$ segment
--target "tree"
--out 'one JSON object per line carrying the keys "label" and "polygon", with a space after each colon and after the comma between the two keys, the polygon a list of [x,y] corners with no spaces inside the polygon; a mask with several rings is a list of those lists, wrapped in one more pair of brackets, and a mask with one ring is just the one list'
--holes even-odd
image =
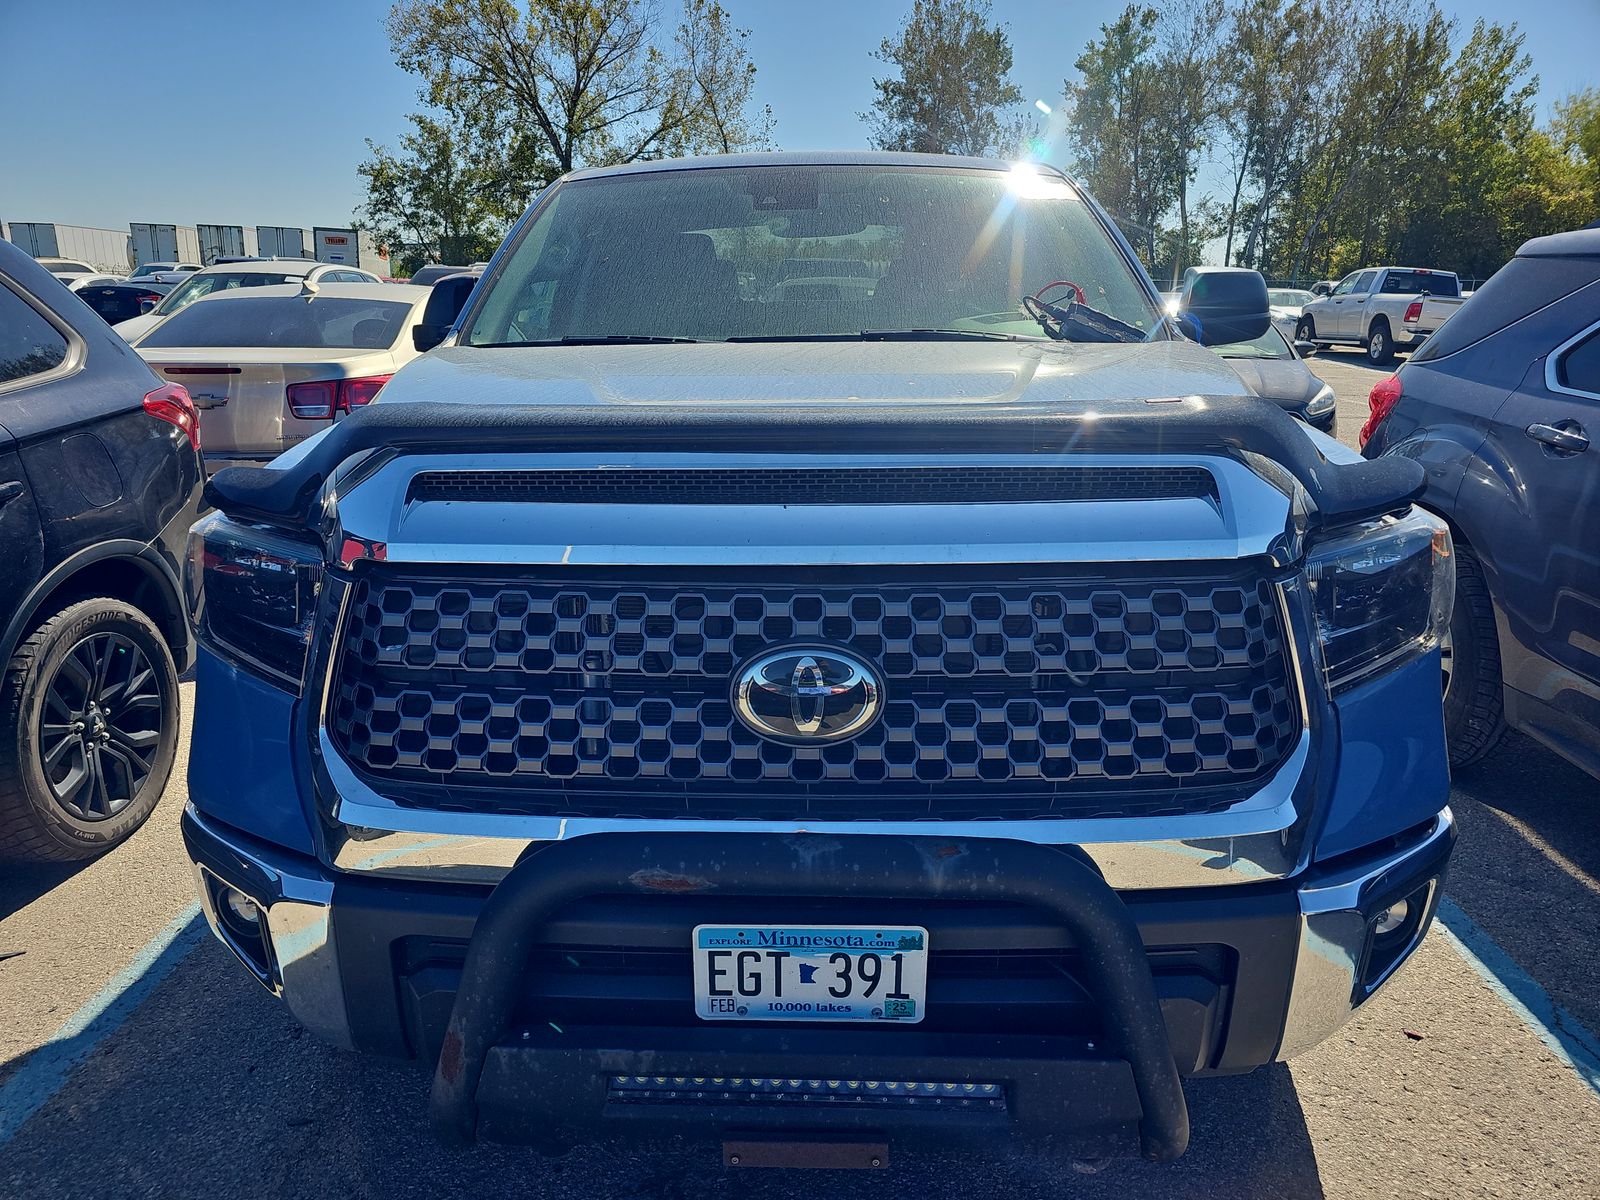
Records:
{"label": "tree", "polygon": [[740,148],[759,140],[744,118],[754,70],[744,47],[745,33],[734,28],[717,0],[688,0],[682,26],[664,43],[654,8],[631,0],[522,0],[521,6],[511,0],[398,0],[387,21],[391,45],[400,66],[424,79],[424,99],[469,126],[533,144],[514,148],[527,160],[547,159],[561,173],[582,165],[627,162],[673,154]]}
{"label": "tree", "polygon": [[1275,0],[1266,0],[1236,13],[1236,28],[1260,16],[1265,23],[1242,38],[1265,69],[1253,70],[1250,79],[1255,91],[1243,98],[1252,151],[1245,168],[1258,190],[1240,261],[1254,266],[1267,256],[1263,242],[1274,207],[1281,198],[1303,153],[1308,127],[1330,108],[1332,85],[1330,67],[1349,51],[1339,43],[1347,36],[1341,15],[1319,0],[1294,0],[1286,9]]}
{"label": "tree", "polygon": [[1569,160],[1589,194],[1592,212],[1600,215],[1600,88],[1589,88],[1582,92],[1571,94],[1555,106],[1555,118],[1552,124],[1551,135],[1556,148]]}
{"label": "tree", "polygon": [[1164,83],[1153,53],[1158,13],[1153,9],[1130,4],[1115,22],[1101,26],[1101,38],[1089,42],[1075,63],[1081,81],[1065,83],[1069,134],[1076,153],[1076,172],[1140,249],[1147,264],[1155,263],[1159,238],[1158,224],[1175,197],[1181,157],[1167,116],[1172,94]]}
{"label": "tree", "polygon": [[[1300,227],[1300,243],[1287,273],[1299,281],[1317,240],[1342,211],[1347,198],[1361,179],[1380,174],[1390,179],[1410,177],[1407,150],[1394,135],[1397,128],[1421,122],[1427,97],[1437,94],[1449,59],[1451,24],[1431,3],[1418,14],[1401,2],[1350,22],[1351,44],[1324,91],[1329,101],[1324,120],[1308,122],[1303,157],[1306,169],[1299,173],[1310,181],[1288,232]],[[1374,210],[1363,203],[1360,210],[1370,218]]]}
{"label": "tree", "polygon": [[1165,92],[1163,102],[1179,217],[1176,245],[1180,249],[1171,263],[1171,281],[1175,287],[1185,267],[1200,261],[1192,239],[1189,187],[1199,167],[1199,160],[1220,120],[1224,93],[1225,67],[1220,55],[1226,10],[1224,0],[1182,0],[1163,9],[1158,21],[1156,69]]}
{"label": "tree", "polygon": [[708,0],[687,0],[685,21],[679,26],[675,39],[682,52],[685,71],[689,80],[691,97],[699,101],[700,140],[710,142],[709,148],[723,153],[744,149],[764,149],[772,147],[773,114],[769,105],[763,107],[757,124],[752,124],[749,114],[756,69],[745,48],[750,31],[729,28],[726,12],[717,4]]}
{"label": "tree", "polygon": [[860,116],[870,123],[871,143],[881,149],[968,155],[1015,153],[1025,122],[1009,112],[1023,99],[1019,88],[1008,80],[1014,59],[1005,26],[990,22],[987,0],[916,0],[912,13],[894,39],[884,39],[872,57],[894,69],[890,76],[873,80],[877,95],[872,112]]}
{"label": "tree", "polygon": [[395,250],[397,262],[468,262],[487,256],[498,243],[511,219],[520,211],[526,193],[511,185],[501,163],[496,170],[484,165],[483,156],[474,152],[469,134],[425,113],[410,115],[412,130],[401,137],[397,152],[367,140],[371,157],[358,167],[358,174],[366,181],[367,195],[355,221]]}

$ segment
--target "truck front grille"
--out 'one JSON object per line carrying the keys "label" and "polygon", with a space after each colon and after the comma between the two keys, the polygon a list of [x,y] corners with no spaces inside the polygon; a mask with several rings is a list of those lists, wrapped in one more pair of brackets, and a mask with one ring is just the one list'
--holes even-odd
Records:
{"label": "truck front grille", "polygon": [[[331,737],[348,760],[402,803],[547,815],[791,819],[969,819],[1183,814],[1224,806],[1277,765],[1295,742],[1299,719],[1273,586],[1250,572],[1106,578],[1066,572],[1021,583],[953,578],[934,584],[841,570],[823,586],[750,578],[687,587],[654,578],[469,579],[397,575],[382,567],[354,584],[327,715]],[[734,718],[730,695],[737,668],[756,655],[793,641],[836,645],[875,663],[885,676],[884,719],[849,742],[810,747],[764,741]]]}

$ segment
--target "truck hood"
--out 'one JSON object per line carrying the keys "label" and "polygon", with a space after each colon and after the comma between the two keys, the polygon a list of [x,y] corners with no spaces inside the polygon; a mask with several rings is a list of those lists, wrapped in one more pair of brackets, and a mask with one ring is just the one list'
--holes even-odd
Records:
{"label": "truck hood", "polygon": [[1005,405],[1035,401],[1095,405],[1190,396],[1232,396],[1249,394],[1235,373],[1212,353],[1191,343],[1074,344],[1043,342],[831,342],[487,348],[443,347],[406,366],[384,389],[383,405],[458,397],[487,405],[545,403],[568,406],[683,403],[700,406],[964,404]]}

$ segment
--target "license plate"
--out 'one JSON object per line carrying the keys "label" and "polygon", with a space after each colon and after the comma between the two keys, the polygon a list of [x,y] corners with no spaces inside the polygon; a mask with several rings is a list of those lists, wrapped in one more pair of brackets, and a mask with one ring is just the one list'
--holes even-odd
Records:
{"label": "license plate", "polygon": [[858,1021],[912,1024],[920,1021],[925,1013],[927,930],[919,927],[802,926],[798,927],[700,925],[693,930],[695,1004],[697,1013],[704,1020]]}

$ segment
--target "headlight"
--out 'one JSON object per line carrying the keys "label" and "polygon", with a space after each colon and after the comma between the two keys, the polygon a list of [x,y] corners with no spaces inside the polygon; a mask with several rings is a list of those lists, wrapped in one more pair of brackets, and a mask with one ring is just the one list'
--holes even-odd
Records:
{"label": "headlight", "polygon": [[1448,625],[1454,598],[1454,565],[1451,539],[1446,525],[1416,507],[1405,516],[1385,517],[1366,522],[1345,534],[1312,547],[1306,571],[1316,616],[1318,640],[1330,691],[1342,690],[1434,649]]}
{"label": "headlight", "polygon": [[265,528],[237,523],[217,512],[197,523],[189,535],[186,589],[196,634],[201,643],[221,655],[298,689],[302,682],[324,568],[320,547]]}
{"label": "headlight", "polygon": [[1305,411],[1307,418],[1315,418],[1323,416],[1335,408],[1335,396],[1330,386],[1325,384],[1307,404]]}

